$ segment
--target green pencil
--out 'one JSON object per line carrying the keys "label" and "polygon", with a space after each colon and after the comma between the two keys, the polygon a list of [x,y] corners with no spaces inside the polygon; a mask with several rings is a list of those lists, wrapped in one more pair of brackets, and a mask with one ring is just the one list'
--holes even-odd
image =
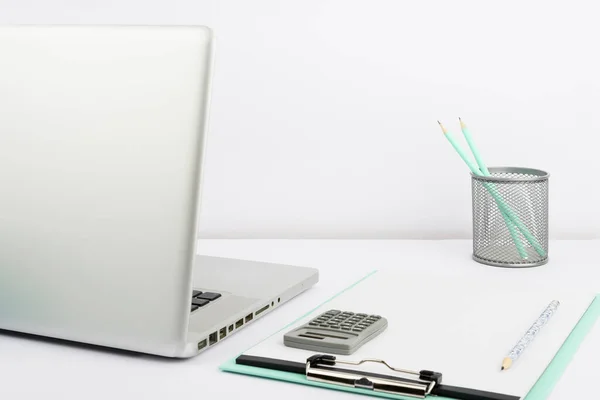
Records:
{"label": "green pencil", "polygon": [[[525,238],[529,241],[539,255],[543,257],[547,254],[545,251],[528,229],[504,202],[501,196],[493,186],[488,183],[483,183],[483,185],[494,199],[496,202],[500,210],[506,213],[506,214],[522,233]],[[462,149],[454,140],[439,121],[438,122],[444,134],[444,135],[466,164],[474,175],[480,176],[484,176],[477,166],[470,160]]]}
{"label": "green pencil", "polygon": [[483,172],[484,176],[489,176],[490,174],[475,144],[470,132],[466,126],[463,122],[461,118],[459,118],[462,133],[478,165],[481,172]]}
{"label": "green pencil", "polygon": [[[478,150],[470,133],[467,127],[460,117],[459,120],[462,133],[479,167],[484,176],[489,176],[491,175],[485,164],[481,155]],[[500,211],[511,237],[522,259],[527,259],[528,255],[518,235],[517,229],[506,213],[501,208]]]}

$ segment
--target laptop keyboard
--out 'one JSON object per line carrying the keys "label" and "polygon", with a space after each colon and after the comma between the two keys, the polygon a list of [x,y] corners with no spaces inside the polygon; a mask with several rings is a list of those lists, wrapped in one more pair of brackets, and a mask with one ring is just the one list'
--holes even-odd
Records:
{"label": "laptop keyboard", "polygon": [[207,305],[211,302],[221,297],[221,293],[209,292],[204,292],[196,290],[193,290],[191,305],[191,313],[199,308]]}

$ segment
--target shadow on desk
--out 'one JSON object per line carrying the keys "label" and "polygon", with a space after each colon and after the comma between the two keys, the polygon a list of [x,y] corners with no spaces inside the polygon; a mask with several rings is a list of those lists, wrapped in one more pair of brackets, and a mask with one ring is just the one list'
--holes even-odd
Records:
{"label": "shadow on desk", "polygon": [[91,352],[96,352],[108,355],[114,355],[120,357],[133,358],[137,359],[144,358],[145,360],[168,363],[182,363],[193,359],[193,357],[184,359],[180,358],[172,358],[155,355],[108,347],[55,338],[17,332],[8,330],[0,329],[0,337],[5,336],[24,341],[39,342],[55,346],[68,346],[79,350]]}

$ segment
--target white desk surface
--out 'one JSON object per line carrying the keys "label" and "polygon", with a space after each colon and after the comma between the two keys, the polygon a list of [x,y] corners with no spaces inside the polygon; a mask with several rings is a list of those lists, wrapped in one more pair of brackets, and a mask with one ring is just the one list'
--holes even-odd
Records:
{"label": "white desk surface", "polygon": [[[596,258],[600,241],[556,241],[551,243],[549,264],[537,268],[518,270],[495,268],[478,264],[470,259],[471,244],[468,240],[428,241],[286,240],[205,240],[200,243],[200,254],[318,267],[321,273],[320,284],[194,359],[174,360],[78,345],[68,345],[61,342],[0,332],[0,399],[59,398],[64,400],[138,398],[146,400],[161,399],[204,399],[219,400],[245,398],[277,399],[302,400],[315,397],[336,400],[355,399],[354,395],[303,386],[220,372],[217,367],[224,361],[238,354],[336,293],[348,282],[374,269],[389,269],[445,275],[475,274],[483,279],[513,280],[522,279],[544,285],[561,284],[593,290],[600,293],[600,266]],[[589,383],[598,380],[597,358],[600,353],[600,323],[596,323],[548,400],[593,399],[587,393]],[[338,278],[345,274],[347,278],[341,282]]]}

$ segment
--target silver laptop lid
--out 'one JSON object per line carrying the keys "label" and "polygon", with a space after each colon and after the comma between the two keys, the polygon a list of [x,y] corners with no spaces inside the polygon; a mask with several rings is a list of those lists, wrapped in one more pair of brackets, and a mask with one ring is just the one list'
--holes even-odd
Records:
{"label": "silver laptop lid", "polygon": [[0,258],[0,328],[168,355],[184,342],[189,314],[190,279],[195,245],[200,176],[212,54],[211,30],[203,27],[18,27],[0,27]]}

